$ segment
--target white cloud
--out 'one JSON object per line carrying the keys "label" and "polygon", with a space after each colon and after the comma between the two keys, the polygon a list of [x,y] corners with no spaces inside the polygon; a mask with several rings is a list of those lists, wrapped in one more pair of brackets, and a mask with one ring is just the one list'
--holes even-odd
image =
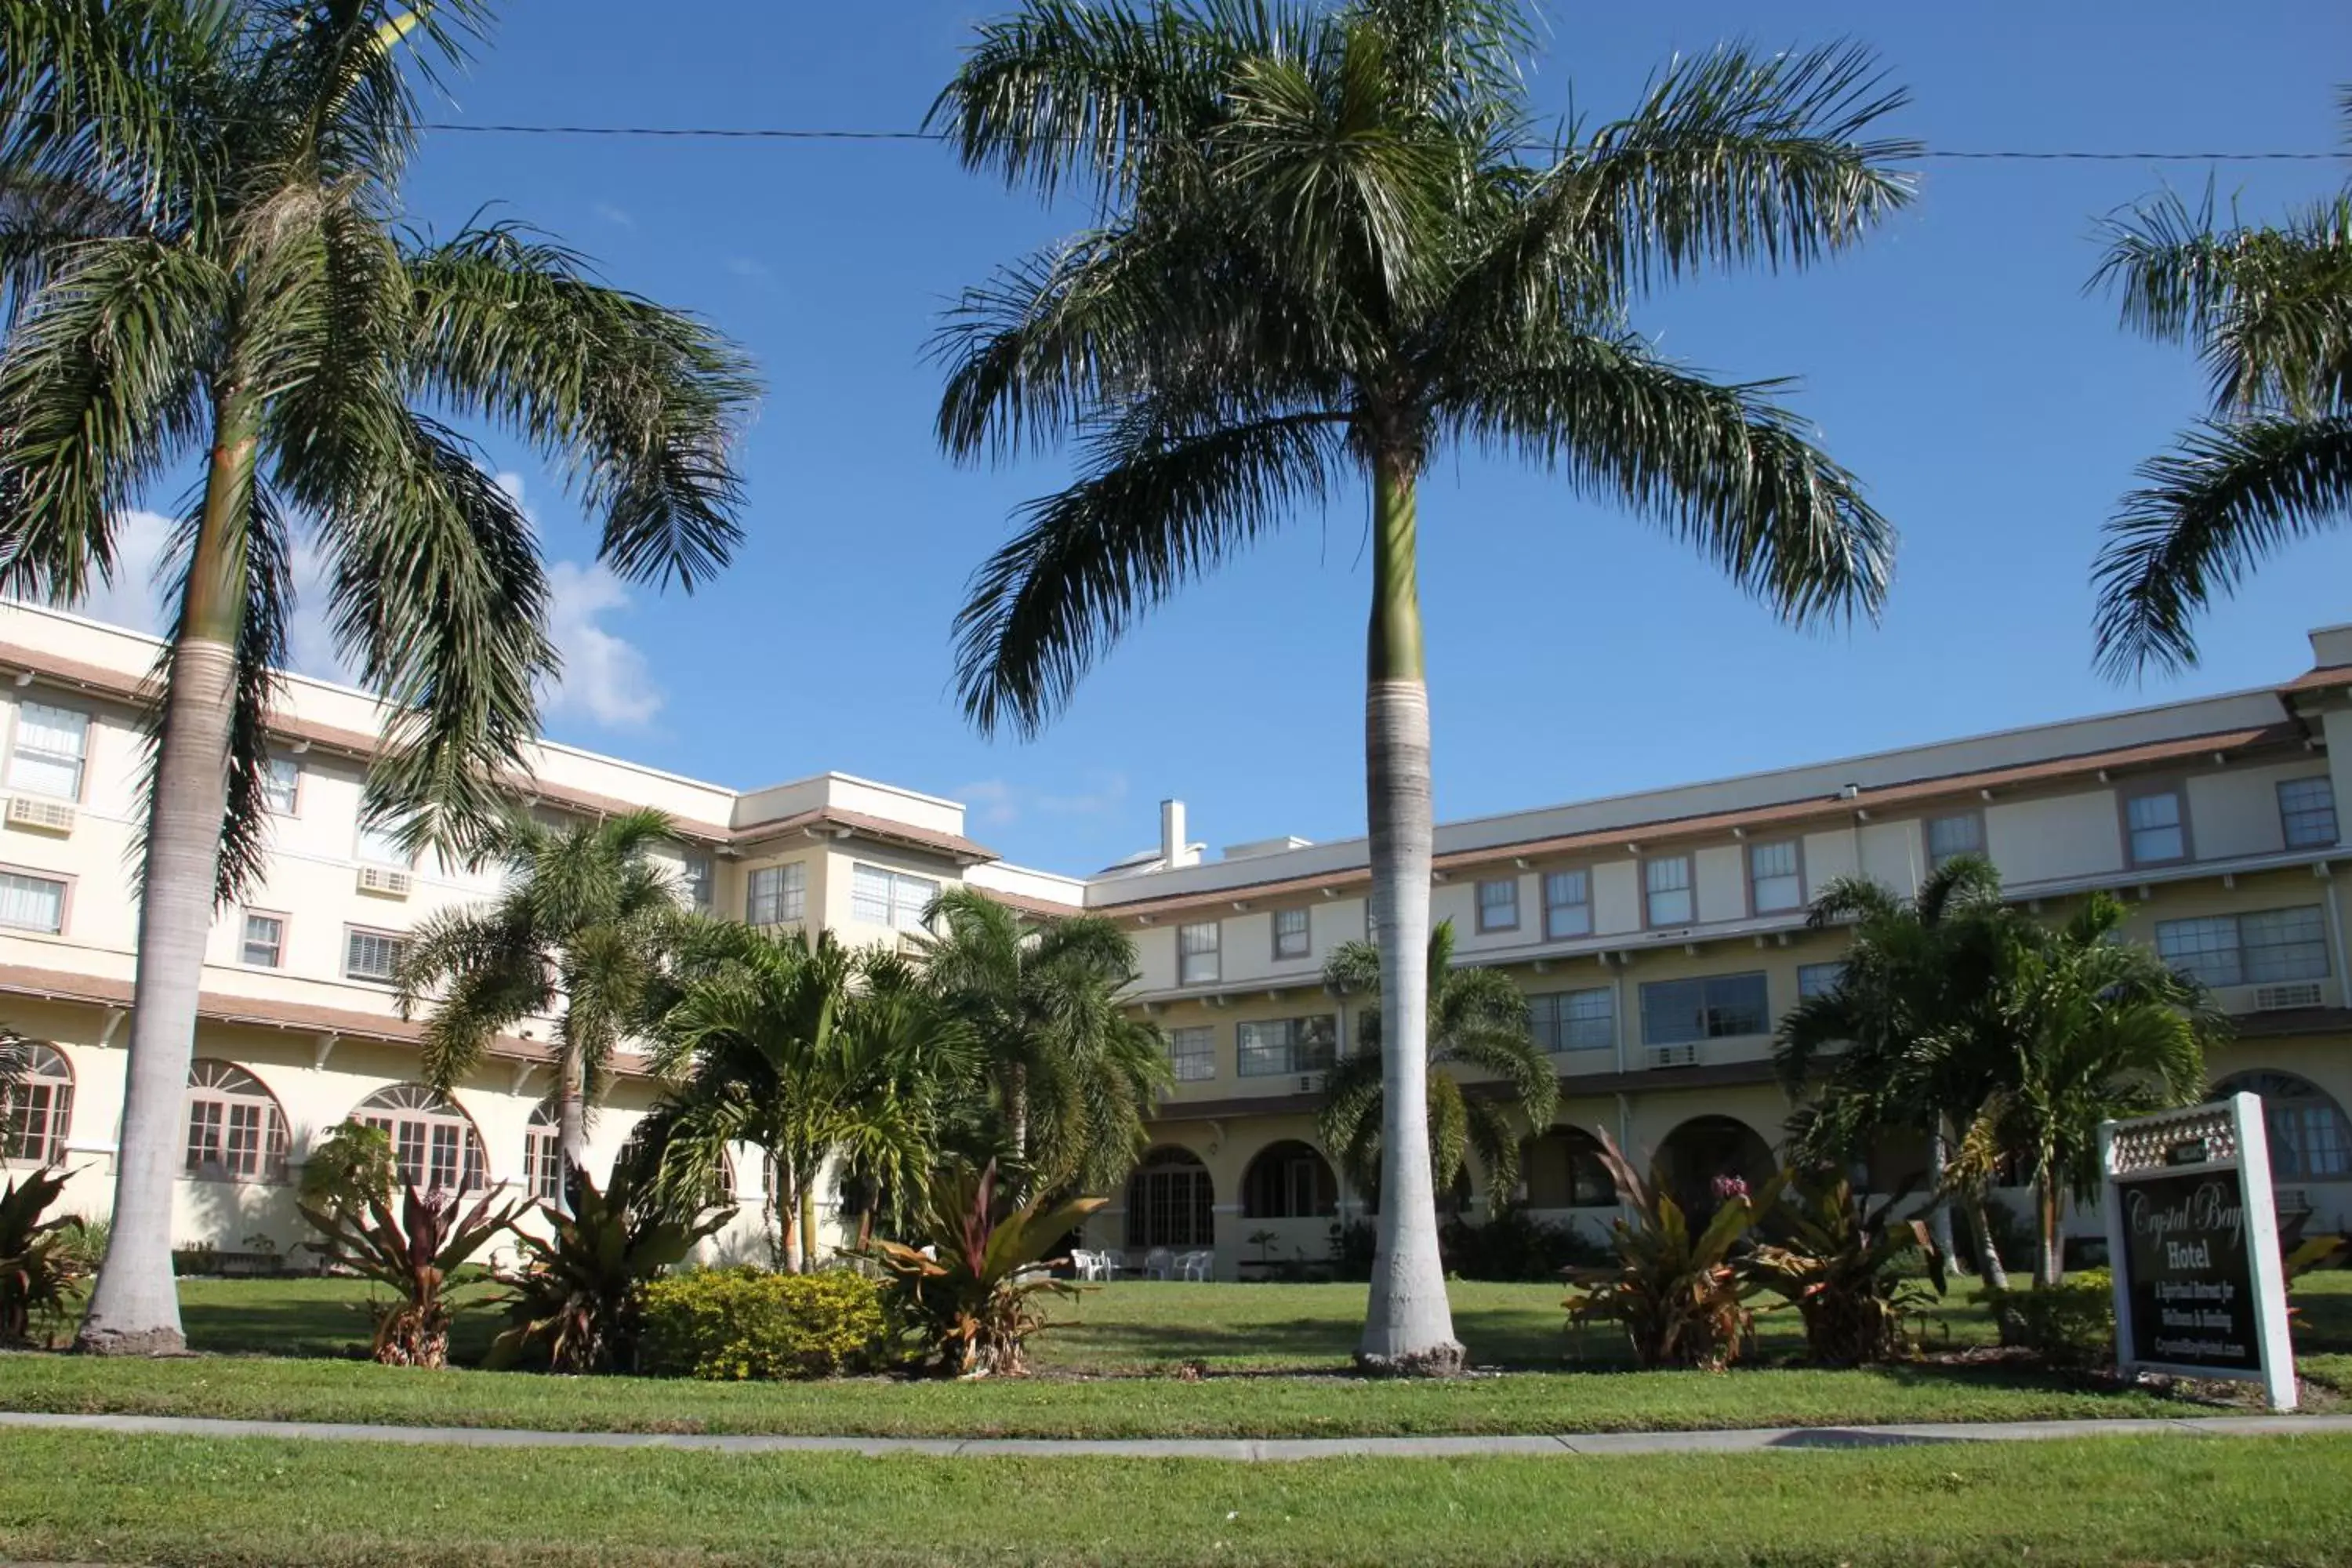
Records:
{"label": "white cloud", "polygon": [[617,226],[634,229],[636,226],[633,215],[614,204],[604,201],[592,202],[591,210],[593,215],[604,221]]}
{"label": "white cloud", "polygon": [[95,585],[79,605],[66,606],[91,618],[152,635],[161,635],[168,625],[162,586],[155,580],[155,573],[166,553],[176,524],[173,520],[148,510],[129,510],[117,519],[115,570],[112,582]]}
{"label": "white cloud", "polygon": [[572,713],[609,729],[643,727],[654,718],[665,702],[642,650],[598,624],[601,616],[627,608],[629,598],[624,584],[604,565],[559,562],[550,566],[550,631],[562,659],[562,674],[541,698],[549,713]]}
{"label": "white cloud", "polygon": [[996,778],[971,782],[951,792],[984,826],[1004,827],[1030,816],[1061,818],[1109,816],[1123,805],[1129,795],[1129,781],[1123,773],[1097,770],[1087,773],[1074,790],[1053,790]]}

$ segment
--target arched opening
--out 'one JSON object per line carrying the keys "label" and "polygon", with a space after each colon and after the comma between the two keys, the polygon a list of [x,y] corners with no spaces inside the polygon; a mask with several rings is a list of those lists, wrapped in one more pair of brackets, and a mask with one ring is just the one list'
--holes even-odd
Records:
{"label": "arched opening", "polygon": [[561,1149],[561,1111],[552,1098],[541,1100],[533,1110],[527,1127],[524,1163],[526,1191],[537,1201],[551,1205],[562,1202],[564,1173]]}
{"label": "arched opening", "polygon": [[2255,1093],[2262,1100],[2268,1138],[2271,1171],[2274,1182],[2352,1179],[2352,1124],[2334,1100],[2315,1085],[2299,1076],[2264,1068],[2233,1075],[2215,1087],[2216,1098],[2244,1092]]}
{"label": "arched opening", "polygon": [[1209,1247],[1213,1246],[1213,1187],[1207,1167],[1188,1150],[1164,1145],[1150,1151],[1129,1178],[1127,1192],[1125,1246],[1132,1247]]}
{"label": "arched opening", "polygon": [[352,1120],[386,1132],[404,1181],[422,1190],[482,1191],[487,1185],[487,1163],[483,1142],[471,1120],[452,1101],[425,1085],[404,1082],[370,1095],[353,1112]]}
{"label": "arched opening", "polygon": [[61,1053],[43,1042],[27,1042],[24,1053],[24,1069],[14,1087],[0,1092],[0,1162],[49,1166],[61,1164],[65,1160],[75,1087],[70,1066]]}
{"label": "arched opening", "polygon": [[1339,1183],[1331,1167],[1319,1152],[1302,1141],[1284,1140],[1270,1145],[1251,1161],[1243,1176],[1243,1214],[1253,1219],[1286,1219],[1328,1216],[1337,1214]]}
{"label": "arched opening", "polygon": [[199,1058],[192,1063],[188,1080],[187,1134],[183,1173],[202,1180],[281,1182],[286,1178],[289,1134],[287,1119],[273,1093],[248,1071],[223,1059]]}
{"label": "arched opening", "polygon": [[1521,1171],[1529,1208],[1545,1209],[1611,1206],[1619,1201],[1614,1183],[1601,1160],[1601,1145],[1591,1134],[1574,1127],[1555,1127],[1522,1144]]}
{"label": "arched opening", "polygon": [[1659,1163],[1668,1192],[1689,1215],[1711,1215],[1719,1205],[1718,1183],[1737,1179],[1754,1193],[1772,1175],[1775,1166],[1771,1149],[1761,1136],[1738,1119],[1719,1114],[1692,1118],[1675,1128],[1659,1146]]}

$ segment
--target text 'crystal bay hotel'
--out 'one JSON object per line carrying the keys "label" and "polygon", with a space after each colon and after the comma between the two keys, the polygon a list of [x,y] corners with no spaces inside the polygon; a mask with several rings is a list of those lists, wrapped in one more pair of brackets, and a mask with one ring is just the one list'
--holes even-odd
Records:
{"label": "text 'crystal bay hotel'", "polygon": [[[1860,872],[1906,894],[1943,857],[1986,853],[2015,898],[2049,913],[2099,888],[2130,902],[2133,934],[2208,984],[2237,1028],[2210,1063],[2217,1085],[2256,1089],[2267,1103],[2283,1223],[2337,1230],[2352,1223],[2352,1002],[2337,866],[2352,867],[2336,804],[2352,784],[2352,627],[2313,633],[2314,666],[2274,687],[1686,786],[1440,826],[1432,915],[1454,922],[1458,963],[1502,967],[1525,991],[1562,1084],[1557,1128],[1533,1131],[1518,1197],[1549,1218],[1605,1222],[1615,1197],[1589,1149],[1597,1126],[1693,1181],[1766,1163],[1788,1111],[1768,1062],[1774,1020],[1835,974],[1843,936],[1804,929],[1806,902],[1828,879]],[[551,743],[530,768],[541,810],[582,816],[646,805],[671,814],[687,841],[677,869],[703,908],[765,924],[826,926],[852,943],[898,941],[941,888],[965,882],[1035,913],[1084,908],[1118,918],[1142,954],[1132,998],[1165,1032],[1176,1080],[1136,1175],[1092,1226],[1099,1245],[1214,1250],[1222,1276],[1261,1256],[1321,1258],[1350,1200],[1313,1137],[1323,1072],[1353,1045],[1361,997],[1333,997],[1319,978],[1335,945],[1365,935],[1367,846],[1272,837],[1206,854],[1169,803],[1157,849],[1087,878],[1013,868],[968,837],[961,804],[836,773],[743,793]],[[274,726],[270,866],[247,904],[218,913],[208,949],[174,1237],[230,1254],[281,1251],[302,1237],[289,1176],[317,1136],[352,1116],[380,1123],[420,1183],[546,1191],[555,1171],[545,1023],[505,1039],[480,1074],[445,1098],[416,1081],[416,1027],[395,1016],[388,982],[404,934],[431,910],[490,896],[490,877],[408,859],[357,822],[376,712],[362,693],[292,678]],[[157,651],[152,639],[13,603],[0,619],[0,1020],[46,1043],[0,1136],[8,1165],[60,1164],[73,1173],[65,1207],[101,1215],[110,1197],[136,937],[129,871],[142,747],[136,693]],[[654,1094],[628,1063],[593,1134],[592,1164],[609,1164]],[[737,1152],[730,1249],[757,1256],[767,1199],[757,1153]],[[1888,1146],[1874,1179],[1897,1180],[1922,1152]]]}

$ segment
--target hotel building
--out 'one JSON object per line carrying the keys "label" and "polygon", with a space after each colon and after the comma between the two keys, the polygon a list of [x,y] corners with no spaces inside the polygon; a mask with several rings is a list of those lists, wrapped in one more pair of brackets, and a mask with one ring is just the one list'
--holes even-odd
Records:
{"label": "hotel building", "polygon": [[[2236,1028],[2209,1061],[2216,1089],[2252,1088],[2266,1101],[2283,1224],[2315,1230],[2352,1226],[2352,1001],[2336,865],[2352,866],[2336,805],[2351,784],[2352,644],[2352,626],[2313,633],[2314,667],[2273,687],[1701,784],[1439,826],[1432,913],[1454,924],[1457,963],[1502,967],[1529,995],[1536,1033],[1561,1078],[1557,1125],[1531,1131],[1518,1199],[1549,1218],[1595,1226],[1617,1212],[1590,1137],[1600,1127],[1688,1182],[1766,1163],[1790,1110],[1769,1063],[1774,1020],[1836,973],[1843,936],[1805,928],[1807,901],[1832,879],[1861,873],[1906,894],[1944,857],[1987,854],[2015,900],[2053,916],[2095,889],[2127,900],[2133,935],[2208,984]],[[1013,868],[968,837],[961,804],[835,773],[743,793],[550,742],[530,760],[537,808],[571,818],[650,805],[677,821],[680,881],[701,908],[768,925],[824,925],[852,943],[901,941],[940,889],[964,882],[1037,914],[1087,909],[1129,928],[1141,953],[1132,1000],[1166,1035],[1175,1077],[1136,1175],[1091,1224],[1090,1241],[1131,1251],[1211,1249],[1224,1278],[1258,1258],[1323,1257],[1334,1221],[1357,1210],[1313,1136],[1324,1071],[1353,1044],[1365,998],[1330,995],[1320,974],[1335,945],[1366,935],[1367,845],[1268,838],[1206,854],[1169,802],[1156,848],[1089,877]],[[408,1169],[426,1182],[545,1192],[555,1169],[545,1022],[501,1040],[485,1069],[445,1099],[416,1081],[416,1026],[396,1016],[387,982],[404,933],[432,910],[490,896],[492,875],[408,859],[357,821],[378,714],[363,693],[293,677],[272,726],[273,850],[261,885],[215,920],[203,991],[174,1236],[226,1253],[281,1252],[303,1237],[288,1173],[325,1130],[353,1116],[385,1126]],[[46,1044],[0,1137],[8,1164],[59,1163],[73,1173],[64,1207],[99,1215],[110,1200],[135,952],[130,873],[142,746],[137,690],[157,651],[152,640],[44,608],[0,605],[0,1021]],[[592,1132],[592,1164],[610,1163],[655,1089],[628,1060]],[[719,1250],[761,1257],[767,1199],[756,1154],[737,1153],[737,1217]],[[1898,1180],[1922,1153],[1891,1143],[1873,1163],[1875,1182]]]}

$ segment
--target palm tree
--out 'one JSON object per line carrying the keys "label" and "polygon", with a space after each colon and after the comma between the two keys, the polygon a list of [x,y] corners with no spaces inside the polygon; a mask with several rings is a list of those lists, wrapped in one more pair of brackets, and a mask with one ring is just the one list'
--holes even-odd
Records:
{"label": "palm tree", "polygon": [[[1808,923],[1816,930],[1849,925],[1853,933],[1837,984],[1825,993],[1803,999],[1780,1022],[1774,1048],[1777,1070],[1792,1100],[1802,1102],[1794,1124],[1796,1152],[1804,1163],[1839,1165],[1867,1157],[1886,1131],[1911,1131],[1927,1141],[1931,1182],[1939,1199],[1951,1194],[1948,1169],[1952,1144],[2012,1069],[2016,1052],[1998,1000],[2010,925],[2021,918],[2002,903],[1998,872],[1982,857],[1961,856],[1929,872],[1914,897],[1905,900],[1866,877],[1843,878],[1826,885],[1811,906]],[[2006,1285],[2006,1271],[1986,1219],[1987,1173],[1955,1194],[1969,1213],[1980,1272],[1989,1284]],[[1954,1255],[1948,1210],[1940,1205],[1930,1219],[1937,1247],[1948,1259]]]}
{"label": "palm tree", "polygon": [[816,1192],[822,1172],[835,1162],[893,1192],[919,1191],[936,1162],[939,1087],[971,1070],[960,1033],[940,1015],[915,971],[894,954],[852,952],[827,931],[813,938],[796,930],[772,935],[732,927],[731,952],[689,978],[660,1025],[655,1065],[673,1084],[639,1135],[661,1152],[665,1180],[693,1192],[714,1185],[731,1143],[758,1147],[771,1159],[787,1269],[812,1270],[816,1263]]}
{"label": "palm tree", "polygon": [[698,322],[597,282],[576,255],[514,226],[469,228],[444,240],[397,227],[401,177],[417,143],[417,89],[457,65],[491,13],[487,0],[0,0],[0,285],[9,337],[0,355],[0,589],[71,602],[115,570],[121,512],[191,458],[203,460],[170,560],[173,633],[158,667],[128,1079],[110,1248],[79,1342],[88,1351],[162,1352],[183,1344],[168,1253],[180,1119],[211,910],[251,883],[265,852],[266,720],[286,650],[294,550],[305,540],[325,560],[339,646],[391,714],[369,785],[372,819],[394,822],[411,847],[464,846],[485,820],[535,729],[534,682],[554,670],[544,579],[530,522],[461,435],[422,410],[491,421],[562,461],[604,521],[599,555],[625,578],[696,584],[724,563],[737,537],[738,484],[728,449],[754,387],[740,353]]}
{"label": "palm tree", "polygon": [[1130,1015],[1118,997],[1138,972],[1134,942],[1108,917],[1080,915],[1028,921],[977,889],[957,888],[942,892],[930,913],[939,935],[919,941],[919,963],[946,1015],[960,1024],[987,1075],[1003,1144],[1022,1173],[1016,1196],[1063,1191],[1108,1192],[1124,1181],[1144,1144],[1144,1121],[1172,1078],[1158,1026]]}
{"label": "palm tree", "polygon": [[[2094,572],[2100,596],[2095,626],[2099,663],[2117,679],[2153,667],[2176,670],[2197,662],[2192,620],[2217,595],[2227,595],[2263,560],[2297,539],[2352,517],[2352,185],[2273,225],[2218,226],[2210,190],[2196,207],[2169,193],[2108,224],[2108,248],[2092,282],[2120,293],[2123,325],[2158,342],[2192,344],[2211,373],[2211,414],[2138,471],[2144,486],[2124,499]],[[2352,89],[2341,99],[2348,140],[2352,140]]]}
{"label": "palm tree", "polygon": [[[1499,969],[1454,966],[1453,923],[1444,920],[1434,927],[1428,940],[1426,985],[1428,1003],[1425,1141],[1433,1191],[1452,1191],[1473,1153],[1487,1175],[1490,1207],[1497,1206],[1517,1184],[1522,1124],[1537,1134],[1552,1125],[1559,1086],[1554,1067],[1533,1039],[1525,995]],[[1358,1015],[1358,1050],[1339,1062],[1328,1077],[1326,1101],[1318,1117],[1318,1138],[1337,1155],[1351,1184],[1368,1195],[1384,1194],[1381,1148],[1386,1125],[1381,1013],[1374,1005]],[[1341,943],[1326,963],[1325,984],[1339,995],[1383,995],[1381,949],[1368,941]],[[1466,1069],[1492,1080],[1491,1090],[1466,1089],[1458,1074]]]}
{"label": "palm tree", "polygon": [[671,873],[650,858],[652,849],[677,842],[669,817],[647,808],[559,830],[521,811],[509,812],[493,827],[484,847],[507,870],[504,890],[488,905],[440,911],[418,926],[397,971],[397,1004],[404,1018],[429,1003],[420,1064],[427,1080],[445,1093],[476,1071],[499,1034],[535,1016],[554,1016],[561,1152],[567,1167],[584,1166],[586,1109],[603,1096],[614,1052],[624,1037],[646,1027],[657,981],[687,916]]}
{"label": "palm tree", "polygon": [[1148,608],[1354,477],[1370,491],[1372,607],[1367,632],[1367,801],[1387,1033],[1383,1202],[1361,1363],[1441,1373],[1460,1365],[1436,1246],[1424,1119],[1431,771],[1416,560],[1417,482],[1448,446],[1480,447],[1551,467],[1576,494],[1622,500],[1694,545],[1790,622],[1876,609],[1886,584],[1892,531],[1772,398],[1780,384],[1723,384],[1663,358],[1627,321],[1632,306],[1666,280],[1748,266],[1806,267],[1848,247],[1908,197],[1892,167],[1913,145],[1863,138],[1903,95],[1882,91],[1870,57],[1852,47],[1770,56],[1731,47],[1669,65],[1629,116],[1601,125],[1570,120],[1538,158],[1516,58],[1532,44],[1523,0],[1354,0],[1328,11],[1228,0],[1033,0],[980,35],[932,110],[968,165],[1053,195],[1080,186],[1097,224],[967,291],[938,345],[949,370],[938,435],[961,459],[1076,437],[1085,455],[1079,481],[1026,509],[1024,527],[980,570],[959,621],[961,699],[977,727],[1034,732],[1066,701],[1086,670]]}
{"label": "palm tree", "polygon": [[2204,1048],[2224,1027],[2221,1016],[2206,1008],[2200,985],[2171,970],[2153,950],[2118,938],[2127,910],[2112,894],[2094,893],[2065,924],[2054,928],[2020,920],[2003,967],[2000,1005],[2016,1047],[2011,1079],[1990,1094],[1961,1142],[1958,1163],[1965,1173],[1983,1176],[2010,1151],[2022,1155],[2035,1186],[2038,1242],[2037,1279],[2046,1286],[2059,1283],[2063,1267],[2059,1231],[2062,1194],[2086,1202],[2100,1190],[2099,1123],[2195,1102],[2205,1086]]}

